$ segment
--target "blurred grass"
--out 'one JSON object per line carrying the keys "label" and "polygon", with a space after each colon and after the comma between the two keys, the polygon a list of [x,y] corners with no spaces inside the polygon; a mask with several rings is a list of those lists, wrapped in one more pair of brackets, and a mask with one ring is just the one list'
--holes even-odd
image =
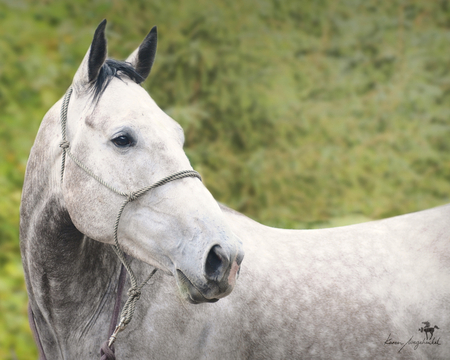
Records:
{"label": "blurred grass", "polygon": [[279,1],[273,0],[213,2],[204,0],[190,1],[115,1],[97,0],[65,1],[0,0],[0,359],[28,359],[37,357],[26,319],[26,297],[18,243],[20,193],[28,154],[43,115],[62,96],[88,47],[97,24],[105,17],[109,20],[107,32],[112,57],[125,59],[154,24],[158,25],[159,35],[158,55],[152,75],[145,85],[157,103],[185,128],[186,151],[194,167],[201,172],[209,189],[218,200],[268,225],[293,228],[336,226],[420,210],[448,202],[450,191],[450,73],[450,1],[403,0]]}

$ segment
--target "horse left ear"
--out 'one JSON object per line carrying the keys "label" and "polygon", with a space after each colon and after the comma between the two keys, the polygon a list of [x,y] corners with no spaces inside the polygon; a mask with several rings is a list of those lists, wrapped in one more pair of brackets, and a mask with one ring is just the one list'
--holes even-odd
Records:
{"label": "horse left ear", "polygon": [[155,59],[157,44],[157,28],[158,27],[154,26],[138,48],[127,58],[126,62],[130,62],[140,76],[141,75],[144,81],[148,76],[150,72]]}
{"label": "horse left ear", "polygon": [[105,18],[98,26],[95,32],[91,45],[84,58],[73,79],[73,83],[77,89],[93,82],[97,79],[101,68],[106,61],[107,53],[107,43],[105,35],[106,20]]}

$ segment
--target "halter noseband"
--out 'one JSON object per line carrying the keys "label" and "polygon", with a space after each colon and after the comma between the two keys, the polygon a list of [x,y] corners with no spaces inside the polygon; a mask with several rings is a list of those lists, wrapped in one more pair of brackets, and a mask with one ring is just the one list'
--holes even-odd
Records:
{"label": "halter noseband", "polygon": [[110,347],[114,342],[118,333],[124,329],[131,320],[135,310],[135,305],[140,296],[142,287],[149,281],[156,271],[155,268],[146,279],[138,287],[136,278],[126,258],[125,254],[119,246],[118,237],[118,229],[120,218],[125,207],[129,202],[133,201],[150,190],[158,187],[175,180],[188,177],[195,177],[202,180],[200,174],[193,170],[185,170],[177,172],[158,181],[153,184],[129,193],[123,192],[110,185],[101,178],[95,174],[72,154],[69,149],[70,143],[66,138],[66,129],[68,106],[73,89],[71,85],[65,95],[63,101],[60,115],[62,139],[60,146],[62,148],[61,183],[63,182],[65,165],[67,155],[74,161],[76,165],[101,184],[117,194],[126,197],[120,208],[114,224],[114,240],[115,244],[112,247],[130,276],[131,287],[128,291],[128,298],[122,310],[119,323],[110,337],[107,346]]}

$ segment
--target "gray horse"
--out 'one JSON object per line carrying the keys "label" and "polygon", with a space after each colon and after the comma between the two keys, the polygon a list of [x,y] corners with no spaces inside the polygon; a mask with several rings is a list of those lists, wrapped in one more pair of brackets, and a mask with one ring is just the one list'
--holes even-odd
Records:
{"label": "gray horse", "polygon": [[[263,226],[236,212],[218,204],[196,176],[183,150],[183,132],[180,126],[163,112],[139,85],[150,73],[156,49],[156,29],[152,30],[137,50],[124,62],[106,59],[105,21],[96,30],[91,46],[73,80],[73,92],[52,107],[43,120],[28,162],[21,204],[21,247],[29,300],[31,321],[36,327],[36,339],[47,359],[94,359],[100,357],[99,347],[109,336],[117,293],[122,303],[138,299],[136,284],[128,278],[129,294],[118,291],[121,261],[116,255],[126,251],[132,272],[139,281],[159,269],[142,291],[132,320],[124,331],[120,332],[114,345],[117,359],[446,359],[450,356],[450,220],[450,205],[380,221],[339,228],[318,230],[283,230]],[[438,343],[415,346],[410,342],[424,318],[440,322],[442,335]]]}

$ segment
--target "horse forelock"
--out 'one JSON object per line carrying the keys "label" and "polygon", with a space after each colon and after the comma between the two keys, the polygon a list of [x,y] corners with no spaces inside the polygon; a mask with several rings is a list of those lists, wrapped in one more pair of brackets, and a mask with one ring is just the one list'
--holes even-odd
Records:
{"label": "horse forelock", "polygon": [[112,59],[107,59],[101,68],[97,77],[94,81],[90,83],[89,90],[88,90],[92,95],[92,100],[94,104],[96,104],[106,89],[113,78],[117,78],[122,80],[122,76],[126,76],[137,84],[141,83],[145,80],[136,70],[130,63],[124,61],[120,61]]}

